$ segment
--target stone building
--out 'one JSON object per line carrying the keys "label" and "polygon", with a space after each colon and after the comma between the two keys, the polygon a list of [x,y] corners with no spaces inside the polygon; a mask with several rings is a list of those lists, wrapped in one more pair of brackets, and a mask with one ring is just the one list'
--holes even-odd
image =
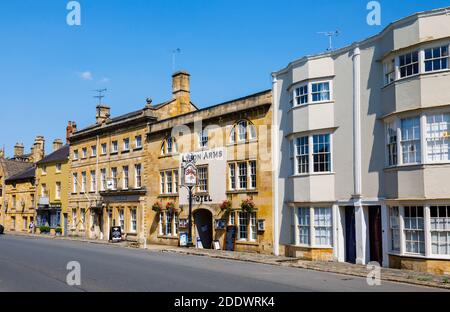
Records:
{"label": "stone building", "polygon": [[[149,98],[143,109],[115,118],[110,118],[110,109],[105,105],[97,106],[97,123],[82,130],[75,130],[70,137],[70,190],[69,203],[70,235],[86,236],[91,238],[108,239],[111,226],[120,226],[126,240],[143,244],[147,242],[174,245],[178,244],[180,232],[186,231],[187,193],[180,185],[182,156],[187,153],[195,153],[199,159],[200,184],[196,190],[194,214],[195,220],[194,232],[205,248],[211,248],[214,240],[218,240],[224,248],[225,227],[232,223],[240,228],[236,249],[268,252],[272,250],[272,205],[271,201],[272,183],[270,151],[271,91],[265,92],[208,108],[200,110],[190,101],[190,75],[184,71],[173,74],[173,95],[171,100],[154,106]],[[257,209],[249,214],[239,211],[242,200],[253,199]],[[219,208],[228,199],[231,203],[231,208],[223,211]],[[157,205],[163,209],[152,209]]]}
{"label": "stone building", "polygon": [[450,174],[450,87],[449,49],[450,41],[450,16],[447,8],[418,13],[390,24],[379,34],[341,49],[295,60],[274,75],[274,125],[277,133],[274,144],[274,157],[276,182],[274,186],[276,229],[275,236],[276,252],[311,259],[331,259],[365,264],[372,261],[395,268],[406,268],[441,273],[450,272],[450,189],[448,185]]}
{"label": "stone building", "polygon": [[39,161],[45,156],[45,139],[41,136],[37,136],[29,154],[24,154],[24,145],[17,143],[14,148],[14,157],[7,159],[0,159],[1,166],[0,171],[0,181],[2,181],[2,198],[1,203],[2,206],[0,220],[4,225],[6,231],[28,231],[29,224],[35,220],[36,197],[35,196],[35,162]]}
{"label": "stone building", "polygon": [[68,163],[69,159],[69,145],[63,146],[62,140],[56,139],[53,143],[53,152],[36,163],[36,196],[37,200],[36,223],[37,228],[42,226],[50,228],[51,234],[60,233],[66,235],[68,231],[68,199],[69,189],[68,185],[69,167]]}
{"label": "stone building", "polygon": [[[187,189],[180,186],[181,170],[181,163],[185,155],[193,154],[197,160],[198,185],[195,189],[193,209],[193,232],[194,243],[199,242],[203,248],[212,248],[213,242],[217,240],[223,249],[228,226],[235,226],[237,231],[235,250],[271,253],[273,249],[272,241],[272,164],[270,155],[271,151],[271,90],[260,93],[168,119],[159,120],[149,126],[149,136],[148,147],[152,165],[146,169],[149,191],[150,207],[159,205],[163,209],[148,210],[147,217],[149,226],[148,231],[150,243],[178,245],[180,232],[188,232],[188,216],[189,210]],[[256,208],[252,212],[244,211],[241,207],[242,201],[253,200]],[[223,209],[222,204],[226,201],[230,203],[229,209]]]}

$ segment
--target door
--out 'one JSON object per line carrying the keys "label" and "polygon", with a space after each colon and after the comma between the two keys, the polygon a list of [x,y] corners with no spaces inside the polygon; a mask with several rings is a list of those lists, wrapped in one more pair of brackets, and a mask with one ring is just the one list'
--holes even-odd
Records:
{"label": "door", "polygon": [[345,244],[346,258],[346,262],[352,263],[356,263],[356,240],[355,217],[355,207],[346,207],[345,214]]}
{"label": "door", "polygon": [[382,266],[383,260],[382,240],[381,209],[380,205],[375,207],[369,207],[369,224],[370,246],[370,261],[377,262]]}
{"label": "door", "polygon": [[107,226],[106,230],[107,236],[107,240],[111,240],[111,236],[110,238],[112,223],[111,225],[112,215],[112,210],[108,210],[107,215]]}
{"label": "door", "polygon": [[68,225],[68,215],[66,212],[64,215],[63,213],[64,221],[64,236],[66,236],[67,238],[68,234],[68,230],[69,232]]}
{"label": "door", "polygon": [[[212,213],[206,209],[202,209],[195,212],[194,217],[195,226],[196,232],[196,238],[200,239],[200,240],[204,249],[212,249],[213,233],[213,220]],[[195,240],[194,244],[197,242]]]}

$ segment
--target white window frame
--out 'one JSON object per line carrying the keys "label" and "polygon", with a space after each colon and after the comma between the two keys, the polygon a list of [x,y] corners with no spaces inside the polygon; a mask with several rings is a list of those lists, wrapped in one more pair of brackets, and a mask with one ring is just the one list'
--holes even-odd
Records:
{"label": "white window frame", "polygon": [[91,179],[90,188],[90,192],[92,192],[92,193],[97,191],[96,171],[94,170],[93,169],[90,173],[90,181]]}
{"label": "white window frame", "polygon": [[[445,113],[430,113],[426,115],[426,159],[426,163],[446,163],[450,162],[450,111]],[[440,152],[439,154],[435,150],[439,148]],[[441,159],[436,159],[437,154]],[[430,148],[431,144],[435,148]],[[445,160],[444,158],[446,154],[447,158]],[[447,121],[444,120],[447,118]]]}
{"label": "white window frame", "polygon": [[[321,81],[314,81],[310,82],[310,90],[309,95],[310,99],[309,103],[313,104],[318,103],[325,103],[333,101],[333,91],[332,93],[333,87],[332,80],[323,80]],[[329,89],[325,91],[321,91],[313,92],[313,86],[315,85],[319,85],[322,84],[328,84]],[[314,101],[314,94],[321,94],[323,93],[328,93],[328,99],[324,100],[320,100]]]}
{"label": "white window frame", "polygon": [[228,164],[229,168],[229,190],[233,191],[236,190],[237,185],[236,182],[236,163],[230,163]]}
{"label": "white window frame", "polygon": [[135,188],[138,189],[142,188],[142,165],[140,164],[136,164],[135,167]]}
{"label": "white window frame", "polygon": [[87,174],[86,172],[82,172],[82,176],[81,189],[81,193],[86,193],[87,179]]}
{"label": "white window frame", "polygon": [[[383,64],[384,78],[384,84],[385,86],[389,85],[393,83],[397,80],[397,69],[396,58],[391,58],[391,59],[387,61]],[[391,67],[392,65],[392,69]]]}
{"label": "white window frame", "polygon": [[125,138],[124,140],[123,138],[123,152],[129,152],[130,150],[130,140],[129,138]]}
{"label": "white window frame", "polygon": [[101,146],[101,155],[106,155],[107,153],[107,143],[102,143]]}
{"label": "white window frame", "polygon": [[208,128],[207,130],[206,128],[200,131],[199,130],[198,137],[198,144],[199,148],[204,149],[208,148],[209,142],[209,137]]}
{"label": "white window frame", "polygon": [[113,167],[112,169],[111,167],[111,179],[113,183],[112,188],[112,190],[117,190],[118,186],[118,171],[117,167]]}
{"label": "white window frame", "polygon": [[128,190],[129,188],[129,166],[127,165],[122,167],[123,177],[123,188],[124,190]]}
{"label": "white window frame", "polygon": [[135,208],[131,208],[130,211],[130,232],[133,233],[137,233],[137,209]]}
{"label": "white window frame", "polygon": [[[421,62],[420,58],[421,52],[420,50],[413,50],[398,56],[399,61],[398,62],[399,79],[404,79],[406,78],[415,76],[420,74],[421,72]],[[410,63],[406,63],[406,58],[408,55],[412,58]],[[405,59],[405,64],[401,66],[401,60],[400,60],[403,56]],[[417,54],[417,61],[413,61],[413,56],[416,52]],[[408,68],[411,67],[413,72],[410,74],[408,74]],[[404,76],[402,76],[402,69],[405,68],[406,72]],[[414,69],[416,65],[417,67],[417,73],[414,73]]]}
{"label": "white window frame", "polygon": [[[436,46],[428,48],[424,48],[424,72],[427,73],[431,73],[436,72],[445,71],[450,69],[450,61],[449,52],[450,48],[448,44],[447,45],[443,44],[445,45]],[[434,69],[434,64],[435,60],[439,62],[441,68],[437,69]],[[432,66],[432,69],[427,71],[426,66],[427,62],[431,62]],[[439,48],[440,56],[438,57],[434,56],[434,51]],[[430,49],[432,54],[431,58],[427,59],[427,55],[426,54]],[[442,67],[442,63],[445,58],[447,63],[446,68]],[[442,51],[445,47],[447,55],[443,55],[443,51]]]}
{"label": "white window frame", "polygon": [[73,173],[72,176],[72,193],[74,194],[78,193],[78,175],[77,173]]}
{"label": "white window frame", "polygon": [[[299,206],[295,207],[292,207],[293,211],[292,217],[294,223],[292,227],[294,231],[292,244],[299,247],[333,249],[334,247],[334,218],[333,207],[316,206],[312,207],[306,206]],[[317,233],[319,229],[328,229],[329,235],[331,235],[327,238],[331,244],[321,244],[317,242]],[[309,227],[309,244],[303,244],[300,239],[301,227]],[[329,213],[329,215],[325,221],[329,221],[329,223],[325,224],[322,223],[323,219],[316,218],[316,214],[321,210],[327,210]],[[309,213],[309,218],[307,217],[308,222],[304,224],[300,224],[300,214],[299,216],[300,209],[306,209],[307,213]]]}
{"label": "white window frame", "polygon": [[97,157],[97,147],[98,146],[95,145],[91,146],[91,157]]}
{"label": "white window frame", "polygon": [[102,168],[104,169],[101,169],[101,191],[105,191],[107,188],[107,172],[106,168]]}
{"label": "white window frame", "polygon": [[118,153],[118,141],[112,141],[111,146],[111,153],[116,154],[114,153]]}
{"label": "white window frame", "polygon": [[142,144],[142,137],[141,135],[137,135],[135,138],[135,149],[141,149],[143,147]]}
{"label": "white window frame", "polygon": [[310,103],[309,94],[310,88],[309,83],[306,83],[302,84],[296,85],[293,91],[293,105],[294,107],[298,106],[302,106],[306,105]]}

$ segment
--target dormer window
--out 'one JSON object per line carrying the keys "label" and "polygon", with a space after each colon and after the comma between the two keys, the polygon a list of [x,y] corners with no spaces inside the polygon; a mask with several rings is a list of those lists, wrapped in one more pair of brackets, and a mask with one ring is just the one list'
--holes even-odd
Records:
{"label": "dormer window", "polygon": [[236,142],[241,143],[249,141],[253,141],[257,139],[257,131],[255,126],[250,122],[246,120],[242,120],[237,123],[232,129],[230,133],[230,143],[234,144]]}
{"label": "dormer window", "polygon": [[176,140],[172,137],[170,136],[166,138],[162,145],[161,150],[161,155],[169,155],[177,153],[177,149]]}

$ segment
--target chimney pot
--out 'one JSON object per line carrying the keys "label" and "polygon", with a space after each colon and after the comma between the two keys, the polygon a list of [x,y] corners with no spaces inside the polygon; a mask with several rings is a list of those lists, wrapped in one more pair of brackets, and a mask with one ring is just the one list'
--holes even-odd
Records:
{"label": "chimney pot", "polygon": [[99,105],[95,108],[97,109],[96,118],[96,123],[98,124],[102,124],[109,120],[110,116],[110,107],[107,106],[102,104],[103,105]]}
{"label": "chimney pot", "polygon": [[16,143],[16,145],[14,147],[14,156],[15,158],[20,157],[22,157],[24,154],[24,147],[23,143]]}
{"label": "chimney pot", "polygon": [[60,139],[55,139],[53,143],[53,152],[54,152],[62,148],[63,144],[63,141]]}

